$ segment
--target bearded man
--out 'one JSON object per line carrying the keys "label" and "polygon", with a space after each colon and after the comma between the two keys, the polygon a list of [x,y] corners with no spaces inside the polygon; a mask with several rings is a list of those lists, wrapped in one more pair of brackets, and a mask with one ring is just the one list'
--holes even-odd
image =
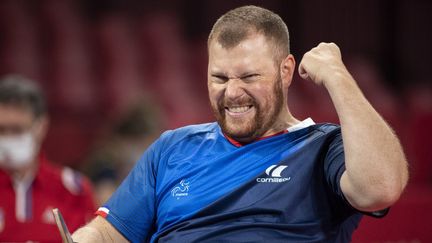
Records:
{"label": "bearded man", "polygon": [[72,237],[79,242],[102,242],[112,240],[116,242],[342,242],[348,242],[363,215],[383,216],[387,208],[397,201],[408,180],[407,164],[399,142],[392,130],[368,102],[343,64],[339,49],[334,43],[322,43],[304,55],[298,69],[300,77],[323,85],[329,93],[339,116],[340,124],[315,124],[311,118],[300,121],[291,114],[287,101],[289,88],[295,70],[295,58],[290,54],[288,29],[282,19],[271,11],[256,6],[245,6],[227,12],[214,25],[208,40],[208,87],[210,103],[218,122],[189,126],[166,132],[147,150],[123,183],[105,205],[98,210],[98,216],[91,223],[77,231]]}

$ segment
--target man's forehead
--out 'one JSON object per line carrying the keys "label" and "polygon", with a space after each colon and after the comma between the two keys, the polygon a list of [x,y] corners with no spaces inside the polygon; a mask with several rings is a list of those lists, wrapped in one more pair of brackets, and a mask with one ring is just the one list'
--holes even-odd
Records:
{"label": "man's forehead", "polygon": [[213,45],[217,45],[227,50],[233,49],[237,47],[243,43],[248,41],[251,40],[259,39],[263,41],[264,43],[269,44],[266,42],[271,42],[271,40],[261,32],[255,31],[247,31],[247,33],[239,38],[235,40],[231,40],[229,41],[222,38],[219,35],[215,38],[209,42],[209,46]]}
{"label": "man's forehead", "polygon": [[274,53],[273,49],[267,44],[264,36],[256,35],[244,40],[234,47],[230,48],[224,48],[221,44],[216,42],[211,44],[209,50],[209,66],[211,70],[219,68],[234,68],[234,65],[246,68],[248,66],[259,66],[268,62],[274,62]]}
{"label": "man's forehead", "polygon": [[233,54],[233,55],[238,54],[246,55],[247,54],[263,54],[267,52],[271,49],[269,44],[267,40],[264,36],[260,35],[252,35],[247,38],[241,41],[237,45],[230,47],[225,47],[222,43],[215,41],[210,44],[209,49],[209,57],[220,54],[220,55]]}

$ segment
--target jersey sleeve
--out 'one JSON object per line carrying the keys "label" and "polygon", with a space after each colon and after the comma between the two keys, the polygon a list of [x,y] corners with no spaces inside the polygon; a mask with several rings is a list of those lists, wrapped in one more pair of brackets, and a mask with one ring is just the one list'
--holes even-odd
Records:
{"label": "jersey sleeve", "polygon": [[341,189],[340,184],[340,180],[345,169],[345,159],[343,145],[342,137],[339,129],[337,130],[340,132],[335,133],[330,139],[327,153],[324,160],[324,169],[325,179],[327,184],[334,193],[339,197],[345,201],[345,198]]}
{"label": "jersey sleeve", "polygon": [[[325,158],[324,167],[325,178],[330,188],[344,204],[348,206],[350,210],[359,212],[359,211],[352,207],[348,201],[345,197],[342,191],[340,183],[342,175],[345,170],[345,160],[343,144],[342,135],[339,128],[337,132],[330,142],[329,147],[327,154]],[[377,218],[383,217],[389,212],[389,208],[373,212],[361,212],[360,213]]]}
{"label": "jersey sleeve", "polygon": [[154,227],[155,215],[155,164],[158,160],[158,155],[157,151],[158,145],[156,140],[146,151],[125,179],[107,202],[95,213],[105,218],[121,233],[131,242],[142,242],[151,236]]}

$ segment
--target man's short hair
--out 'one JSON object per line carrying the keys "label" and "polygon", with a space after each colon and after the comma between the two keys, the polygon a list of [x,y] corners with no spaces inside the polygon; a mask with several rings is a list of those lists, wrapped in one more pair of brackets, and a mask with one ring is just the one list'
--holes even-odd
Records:
{"label": "man's short hair", "polygon": [[269,10],[255,6],[244,6],[229,11],[219,18],[214,25],[210,33],[208,40],[208,47],[214,39],[225,48],[229,49],[234,47],[254,33],[259,33],[264,35],[269,41],[273,42],[274,48],[277,55],[274,55],[279,62],[290,53],[288,28],[280,16]]}
{"label": "man's short hair", "polygon": [[46,113],[46,105],[43,93],[39,86],[34,82],[22,76],[13,74],[14,75],[8,75],[0,78],[0,104],[5,105],[9,105],[16,106],[22,108],[27,109],[32,112],[35,118],[39,118]]}

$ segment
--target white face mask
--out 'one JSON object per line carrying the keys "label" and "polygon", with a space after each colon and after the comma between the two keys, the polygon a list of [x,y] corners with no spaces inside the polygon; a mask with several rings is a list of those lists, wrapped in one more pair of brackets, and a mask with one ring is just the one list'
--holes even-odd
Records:
{"label": "white face mask", "polygon": [[18,169],[28,165],[33,161],[36,151],[35,140],[33,136],[30,132],[21,135],[15,136],[0,137],[0,167],[8,169]]}

